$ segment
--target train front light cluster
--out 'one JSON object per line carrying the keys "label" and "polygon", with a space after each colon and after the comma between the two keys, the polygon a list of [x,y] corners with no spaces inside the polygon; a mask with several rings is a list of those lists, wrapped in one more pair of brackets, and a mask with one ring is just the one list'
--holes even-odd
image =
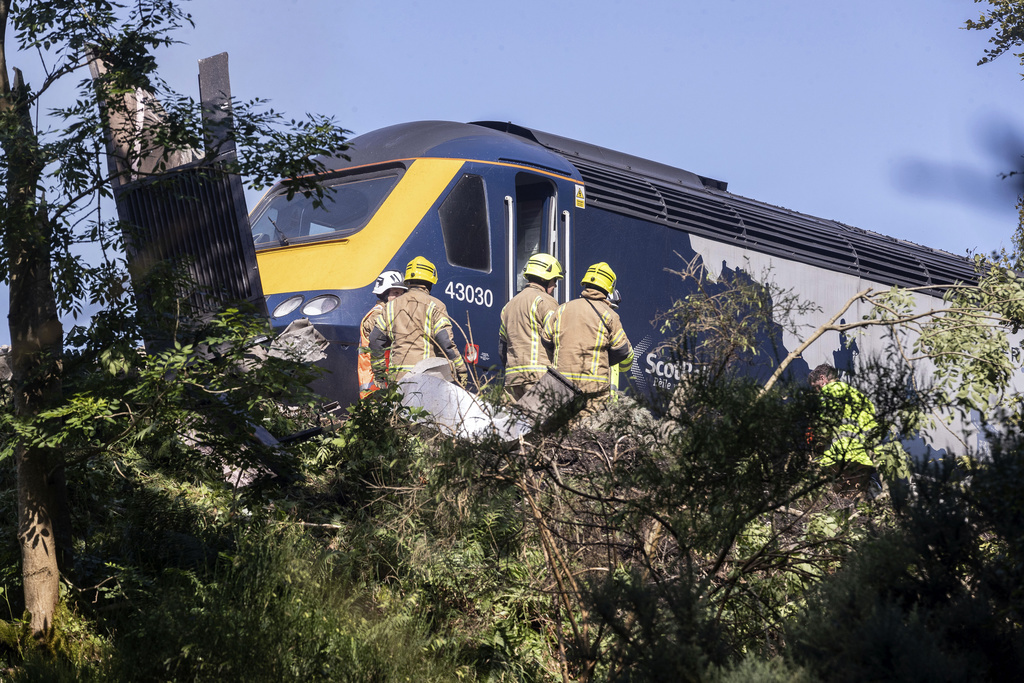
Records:
{"label": "train front light cluster", "polygon": [[288,298],[276,306],[273,311],[272,317],[277,318],[285,316],[291,313],[302,304],[304,297],[301,295],[295,295]]}
{"label": "train front light cluster", "polygon": [[272,318],[279,318],[289,315],[301,306],[301,313],[307,317],[319,316],[335,310],[340,304],[340,300],[336,295],[327,294],[317,296],[303,303],[305,299],[303,295],[297,294],[286,299],[276,306],[272,313]]}
{"label": "train front light cluster", "polygon": [[307,316],[313,316],[325,314],[337,308],[341,302],[335,295],[321,295],[310,300],[302,306],[302,313]]}

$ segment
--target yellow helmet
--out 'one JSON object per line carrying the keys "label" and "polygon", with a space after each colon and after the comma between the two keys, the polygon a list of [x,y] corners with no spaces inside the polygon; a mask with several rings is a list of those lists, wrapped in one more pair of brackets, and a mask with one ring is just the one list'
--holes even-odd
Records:
{"label": "yellow helmet", "polygon": [[562,268],[558,260],[554,257],[545,253],[537,253],[530,257],[524,270],[524,276],[532,276],[545,281],[560,279],[564,277]]}
{"label": "yellow helmet", "polygon": [[616,275],[609,265],[605,262],[600,262],[589,267],[586,272],[581,282],[583,286],[589,285],[597,288],[603,291],[607,294],[611,294],[615,290]]}
{"label": "yellow helmet", "polygon": [[421,256],[417,256],[408,263],[405,273],[405,281],[412,281],[414,280],[427,282],[431,284],[436,284],[438,280],[436,267],[428,260]]}

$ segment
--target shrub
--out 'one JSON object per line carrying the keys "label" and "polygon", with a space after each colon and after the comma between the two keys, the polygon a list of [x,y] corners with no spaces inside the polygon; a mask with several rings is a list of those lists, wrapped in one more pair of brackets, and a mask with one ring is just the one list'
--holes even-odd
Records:
{"label": "shrub", "polygon": [[1019,441],[996,449],[990,461],[976,464],[968,477],[953,458],[917,467],[914,496],[898,498],[896,528],[871,541],[834,576],[813,593],[806,609],[792,625],[794,655],[810,670],[825,679],[837,681],[881,680],[960,681],[1013,679],[1024,667],[1024,562],[1024,452]]}
{"label": "shrub", "polygon": [[165,586],[155,601],[133,615],[130,627],[118,641],[119,676],[124,680],[218,681],[223,680],[273,681],[290,680],[372,681],[448,679],[454,667],[442,657],[427,656],[428,637],[413,621],[389,618],[375,612],[365,599],[334,578],[331,556],[297,532],[272,526],[260,526],[241,532],[234,553],[222,555],[212,576],[205,578],[196,573],[169,569],[162,578]]}

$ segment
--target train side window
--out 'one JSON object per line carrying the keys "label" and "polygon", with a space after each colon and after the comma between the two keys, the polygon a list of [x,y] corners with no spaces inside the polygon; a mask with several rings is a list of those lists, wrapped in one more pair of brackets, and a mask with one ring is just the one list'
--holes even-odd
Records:
{"label": "train side window", "polygon": [[484,183],[479,175],[463,175],[438,209],[448,264],[485,272],[491,272],[490,233]]}

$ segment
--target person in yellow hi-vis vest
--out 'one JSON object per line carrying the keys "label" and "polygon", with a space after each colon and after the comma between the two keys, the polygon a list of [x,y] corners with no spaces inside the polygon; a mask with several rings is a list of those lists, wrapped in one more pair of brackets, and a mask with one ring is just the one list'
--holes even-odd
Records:
{"label": "person in yellow hi-vis vest", "polygon": [[537,253],[530,257],[523,272],[528,284],[501,310],[499,334],[499,354],[505,368],[504,381],[506,391],[517,401],[541,379],[553,361],[553,348],[544,336],[544,326],[556,312],[558,305],[552,294],[559,279],[563,277],[562,266],[555,257],[545,253]]}
{"label": "person in yellow hi-vis vest", "polygon": [[360,350],[357,367],[360,397],[364,398],[378,388],[374,382],[369,345],[369,338],[377,319],[384,309],[386,303],[398,297],[408,290],[403,281],[403,276],[399,271],[389,270],[381,273],[376,280],[372,291],[380,300],[366,313],[360,324]]}
{"label": "person in yellow hi-vis vest", "polygon": [[862,494],[869,494],[876,471],[872,456],[872,449],[877,445],[879,430],[875,417],[875,406],[862,392],[839,380],[837,370],[829,364],[823,364],[814,368],[808,376],[808,384],[821,395],[821,410],[812,428],[812,440],[822,468],[838,474],[840,487],[846,489],[855,489]]}
{"label": "person in yellow hi-vis vest", "polygon": [[620,321],[619,315],[609,304],[608,297],[615,289],[616,275],[607,263],[601,262],[589,267],[581,282],[584,289],[580,297],[560,306],[545,328],[545,335],[554,345],[553,363],[558,371],[576,384],[581,391],[597,398],[606,398],[610,395],[611,367],[616,366],[622,371],[628,371],[633,361],[633,350]]}
{"label": "person in yellow hi-vis vest", "polygon": [[451,365],[453,375],[461,385],[465,385],[468,373],[464,360],[452,338],[452,326],[444,303],[430,295],[431,286],[437,283],[437,270],[433,263],[419,255],[409,262],[405,272],[406,293],[386,304],[369,337],[368,344],[374,359],[373,373],[379,385],[385,372],[383,365],[384,350],[390,350],[389,373],[399,380],[420,361],[433,357],[445,357]]}

